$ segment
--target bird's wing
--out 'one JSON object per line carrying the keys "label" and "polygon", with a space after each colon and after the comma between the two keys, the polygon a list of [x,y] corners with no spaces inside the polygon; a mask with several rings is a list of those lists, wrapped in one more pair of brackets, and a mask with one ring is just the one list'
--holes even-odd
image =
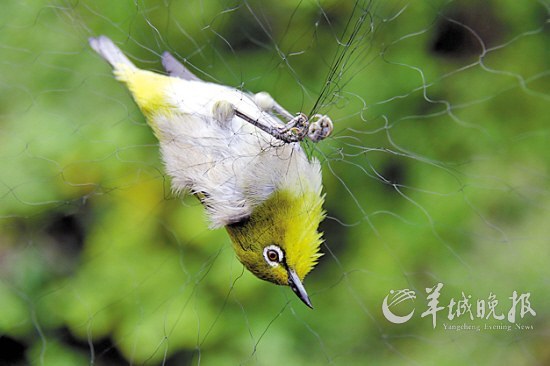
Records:
{"label": "bird's wing", "polygon": [[191,80],[200,81],[200,79],[195,75],[181,63],[173,56],[168,52],[164,52],[162,56],[162,64],[165,69],[169,74],[169,75],[174,77],[178,77],[185,80]]}

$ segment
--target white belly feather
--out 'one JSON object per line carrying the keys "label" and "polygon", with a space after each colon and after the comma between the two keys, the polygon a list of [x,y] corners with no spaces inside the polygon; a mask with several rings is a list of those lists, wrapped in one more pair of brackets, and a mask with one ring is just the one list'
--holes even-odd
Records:
{"label": "white belly feather", "polygon": [[175,191],[188,191],[201,197],[209,216],[212,227],[219,227],[236,222],[250,215],[254,207],[268,198],[274,190],[288,188],[295,192],[320,192],[321,188],[320,166],[317,160],[309,161],[299,143],[285,143],[260,130],[249,123],[235,116],[226,121],[218,121],[213,118],[212,110],[215,103],[221,101],[228,101],[238,109],[252,118],[259,119],[265,124],[281,126],[283,123],[275,117],[261,110],[249,95],[236,89],[201,81],[192,81],[177,79],[169,86],[168,97],[172,105],[177,106],[170,116],[160,114],[153,119],[160,136],[161,154]]}

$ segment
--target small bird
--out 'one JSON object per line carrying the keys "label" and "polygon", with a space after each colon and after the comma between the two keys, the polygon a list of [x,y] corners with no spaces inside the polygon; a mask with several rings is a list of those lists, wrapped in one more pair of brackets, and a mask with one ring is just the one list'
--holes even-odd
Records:
{"label": "small bird", "polygon": [[323,238],[317,227],[324,218],[321,168],[317,159],[307,157],[299,142],[307,138],[317,143],[332,132],[332,122],[328,116],[315,115],[310,120],[302,113],[293,116],[283,108],[266,92],[252,94],[230,87],[201,80],[166,51],[161,58],[168,76],[137,68],[107,36],[89,39],[90,46],[111,65],[117,79],[126,85],[159,141],[161,156],[174,191],[192,194],[199,198],[205,209],[212,229],[225,226],[239,261],[258,278],[280,285],[288,285],[305,304],[313,308],[303,284],[304,277],[313,269],[321,255],[319,248]]}

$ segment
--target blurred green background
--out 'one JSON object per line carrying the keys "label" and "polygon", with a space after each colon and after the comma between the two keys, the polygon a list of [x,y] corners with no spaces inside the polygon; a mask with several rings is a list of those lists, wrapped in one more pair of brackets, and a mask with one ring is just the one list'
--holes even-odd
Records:
{"label": "blurred green background", "polygon": [[[287,365],[498,364],[529,365],[550,363],[550,265],[550,171],[550,66],[549,3],[544,1],[287,1],[44,1],[17,2],[4,0],[0,17],[0,355],[1,365],[122,365],[126,364]],[[335,122],[335,135],[316,146],[305,146],[322,161],[328,216],[321,228],[325,234],[324,257],[305,282],[316,310],[307,309],[289,290],[256,279],[237,262],[224,230],[208,231],[203,211],[196,199],[175,197],[160,162],[157,142],[125,89],[113,79],[108,66],[87,46],[87,38],[101,34],[111,37],[140,67],[160,71],[159,53],[169,49],[203,79],[254,91],[268,90],[287,110],[328,113]],[[427,308],[426,289],[443,282],[440,307],[470,295],[472,304],[495,293],[501,314],[509,312],[512,293],[530,294],[531,313],[513,322],[461,317],[449,321],[447,308],[439,313],[435,330],[431,318],[419,316]],[[381,303],[390,290],[413,289],[418,297],[393,308],[402,315],[415,308],[414,318],[404,324],[392,324],[382,316]],[[482,327],[480,331],[450,331],[444,326],[465,324]],[[485,325],[512,325],[511,330],[484,330]],[[518,330],[518,324],[534,329]]]}

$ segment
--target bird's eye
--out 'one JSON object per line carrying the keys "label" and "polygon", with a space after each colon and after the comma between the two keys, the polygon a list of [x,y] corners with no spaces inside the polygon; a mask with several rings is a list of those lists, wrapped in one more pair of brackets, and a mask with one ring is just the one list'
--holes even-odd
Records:
{"label": "bird's eye", "polygon": [[268,250],[267,252],[267,256],[270,261],[278,261],[278,253],[274,250]]}
{"label": "bird's eye", "polygon": [[283,260],[284,256],[283,252],[281,248],[275,245],[270,245],[266,247],[265,246],[263,254],[266,261],[269,265],[274,267],[280,264]]}

